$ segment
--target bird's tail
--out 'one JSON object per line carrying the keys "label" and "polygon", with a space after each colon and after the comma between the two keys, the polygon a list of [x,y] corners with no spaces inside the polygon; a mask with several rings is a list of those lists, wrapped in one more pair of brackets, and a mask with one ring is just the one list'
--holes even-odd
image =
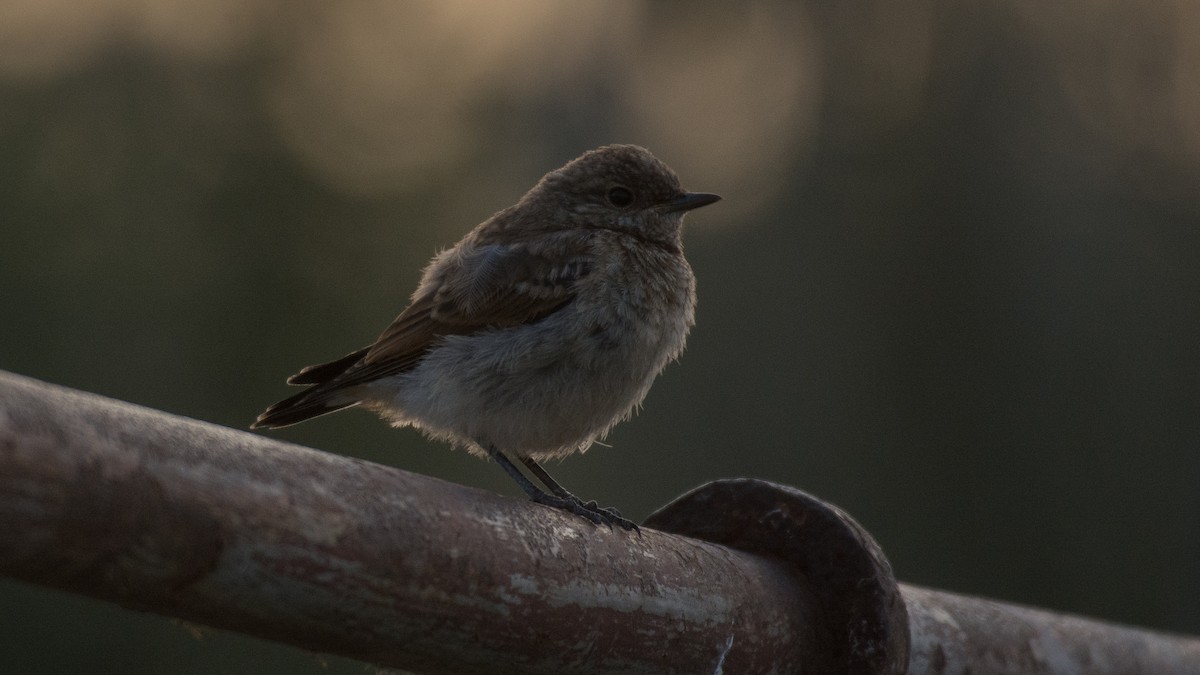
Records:
{"label": "bird's tail", "polygon": [[329,400],[331,392],[317,392],[315,387],[272,405],[257,417],[251,428],[278,428],[295,424],[322,415],[356,405],[359,401],[335,402]]}
{"label": "bird's tail", "polygon": [[331,362],[307,367],[288,379],[288,384],[301,385],[312,385],[303,391],[272,405],[257,417],[251,428],[280,428],[359,404],[359,401],[348,398],[337,378],[360,361],[368,349],[363,349]]}

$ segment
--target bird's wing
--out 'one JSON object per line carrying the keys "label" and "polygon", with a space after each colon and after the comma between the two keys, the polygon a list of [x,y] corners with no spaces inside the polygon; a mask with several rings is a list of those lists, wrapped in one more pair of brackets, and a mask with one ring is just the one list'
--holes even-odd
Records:
{"label": "bird's wing", "polygon": [[477,247],[465,253],[454,251],[437,264],[432,281],[377,339],[361,360],[336,379],[338,387],[351,386],[413,368],[440,336],[468,335],[490,328],[513,326],[535,322],[559,310],[574,298],[577,281],[591,272],[591,260],[584,254],[547,256],[531,252],[523,245],[491,244]]}

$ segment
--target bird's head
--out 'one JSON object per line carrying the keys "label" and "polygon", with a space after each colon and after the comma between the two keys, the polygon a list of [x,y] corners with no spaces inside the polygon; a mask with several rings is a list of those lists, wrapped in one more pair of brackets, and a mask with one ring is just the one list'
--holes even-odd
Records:
{"label": "bird's head", "polygon": [[644,240],[675,246],[679,245],[683,217],[687,211],[716,202],[721,198],[713,194],[684,191],[675,173],[646,149],[633,145],[607,145],[588,152],[545,176],[522,201],[536,201],[539,211],[554,210],[556,220],[566,227],[607,229],[627,233]]}

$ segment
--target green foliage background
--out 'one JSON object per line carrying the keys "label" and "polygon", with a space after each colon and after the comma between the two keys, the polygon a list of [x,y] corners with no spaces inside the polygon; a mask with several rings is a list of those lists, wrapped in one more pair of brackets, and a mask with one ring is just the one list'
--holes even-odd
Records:
{"label": "green foliage background", "polygon": [[[675,168],[688,188],[721,193],[726,201],[690,216],[685,245],[700,282],[699,322],[684,358],[661,377],[640,415],[587,454],[553,468],[563,484],[639,518],[693,486],[718,477],[757,476],[803,488],[844,507],[877,536],[902,580],[1174,631],[1200,632],[1200,117],[1200,10],[1186,0],[1027,2],[576,3],[178,2],[0,2],[0,368],[225,425],[245,427],[261,408],[284,395],[287,373],[367,344],[402,307],[429,255],[520,195],[544,172],[604,142],[643,143]],[[23,673],[359,673],[370,668],[11,582],[0,582],[0,645],[6,664]],[[516,495],[497,468],[351,411],[277,433],[279,438]]]}

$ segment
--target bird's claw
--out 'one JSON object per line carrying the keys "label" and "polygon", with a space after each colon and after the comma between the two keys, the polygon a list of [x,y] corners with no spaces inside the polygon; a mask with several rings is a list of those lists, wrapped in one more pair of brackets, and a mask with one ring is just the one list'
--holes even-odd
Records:
{"label": "bird's claw", "polygon": [[534,497],[533,501],[549,506],[564,510],[587,519],[598,525],[607,525],[611,528],[614,524],[625,530],[641,531],[638,525],[622,516],[618,510],[612,507],[601,507],[593,500],[586,503],[574,495],[564,496],[555,496],[546,494]]}

